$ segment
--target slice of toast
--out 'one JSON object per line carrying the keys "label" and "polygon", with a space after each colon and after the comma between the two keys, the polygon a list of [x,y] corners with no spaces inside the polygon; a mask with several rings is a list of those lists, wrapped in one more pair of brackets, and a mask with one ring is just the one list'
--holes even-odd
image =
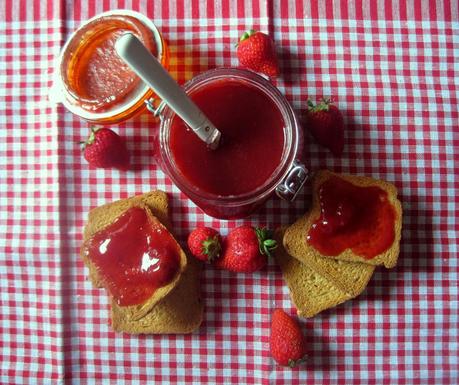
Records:
{"label": "slice of toast", "polygon": [[[313,195],[312,207],[309,213],[305,215],[301,218],[287,231],[284,239],[287,249],[295,248],[293,243],[301,244],[301,247],[305,249],[304,253],[318,257],[324,257],[341,261],[358,262],[373,265],[383,265],[388,268],[392,268],[396,265],[398,257],[401,234],[402,218],[402,209],[400,201],[397,198],[397,191],[394,185],[387,182],[367,177],[348,175],[335,174],[327,170],[322,170],[315,174],[312,187]],[[388,249],[374,257],[370,259],[365,258],[354,253],[351,249],[347,249],[335,256],[325,256],[306,241],[306,237],[313,223],[318,220],[321,214],[319,195],[319,191],[322,184],[331,177],[338,177],[359,187],[376,186],[387,192],[387,198],[394,209],[395,216],[394,229],[394,240]],[[366,242],[372,243],[371,239]]]}
{"label": "slice of toast", "polygon": [[[124,212],[131,207],[139,207],[145,209],[150,223],[163,227],[160,221],[153,214],[145,200],[139,197],[135,197],[110,203],[90,211],[87,224],[84,231],[83,237],[84,243],[88,240],[95,234],[110,224]],[[157,289],[147,301],[139,305],[123,306],[125,317],[134,320],[142,318],[147,313],[178,284],[182,273],[186,269],[187,259],[186,255],[178,243],[176,243],[180,258],[179,270],[171,282]],[[85,254],[83,246],[81,255],[86,265],[90,271],[90,276],[93,282],[95,282],[97,287],[103,286],[103,284],[96,267]],[[160,199],[161,194],[156,194],[147,196],[149,201],[154,199],[154,203],[166,204],[167,211],[167,197]],[[157,211],[161,211],[162,206],[156,206]]]}
{"label": "slice of toast", "polygon": [[[112,324],[115,330],[131,333],[188,333],[198,327],[202,321],[203,307],[199,298],[199,266],[189,266],[189,260],[181,250],[181,257],[180,272],[167,292],[155,293],[154,297],[141,306],[141,312],[138,314],[136,307],[124,306],[119,306],[112,300]],[[154,191],[149,193],[110,203],[96,208],[90,211],[87,224],[84,230],[84,240],[89,239],[92,235],[106,226],[131,207],[135,206],[146,207],[169,231],[171,227],[168,217],[168,202],[166,193],[159,191]],[[103,287],[96,270],[88,260],[83,255],[83,259],[88,267],[90,279],[96,287]],[[187,294],[183,297],[187,302],[186,306],[178,307],[177,292]],[[148,315],[154,310],[154,318]]]}
{"label": "slice of toast", "polygon": [[274,236],[279,245],[274,253],[274,257],[277,263],[281,268],[283,277],[289,288],[291,300],[297,309],[298,316],[307,317],[312,317],[324,310],[334,307],[353,297],[351,295],[342,290],[330,281],[303,263],[288,254],[282,244],[285,228],[276,230]]}
{"label": "slice of toast", "polygon": [[373,273],[375,266],[363,263],[342,261],[327,257],[323,257],[311,251],[306,242],[306,235],[305,226],[307,222],[308,213],[286,229],[283,240],[283,245],[287,253],[327,279],[343,291],[347,293],[352,297],[359,295],[366,287]]}

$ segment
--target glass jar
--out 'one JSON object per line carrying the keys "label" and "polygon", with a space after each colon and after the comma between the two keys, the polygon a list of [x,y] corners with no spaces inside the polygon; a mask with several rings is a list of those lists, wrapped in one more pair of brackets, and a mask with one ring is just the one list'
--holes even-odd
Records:
{"label": "glass jar", "polygon": [[73,33],[63,48],[59,57],[54,86],[51,95],[52,100],[60,102],[72,113],[90,122],[98,124],[112,124],[126,120],[145,109],[145,101],[153,95],[153,91],[139,79],[116,53],[114,46],[115,40],[125,32],[130,32],[137,36],[143,43],[158,59],[164,67],[168,68],[168,56],[166,44],[154,23],[141,14],[136,12],[125,10],[117,10],[103,13],[88,20]]}
{"label": "glass jar", "polygon": [[[206,91],[207,87],[214,86],[219,82],[227,83],[236,82],[253,88],[269,99],[270,103],[280,114],[283,126],[283,145],[277,166],[271,174],[263,183],[249,191],[240,194],[230,195],[214,194],[196,186],[181,170],[177,163],[171,148],[171,129],[174,119],[179,119],[171,109],[162,103],[154,112],[160,115],[161,121],[158,138],[156,144],[157,158],[159,165],[181,191],[187,195],[194,203],[210,216],[222,219],[233,219],[245,217],[262,205],[275,191],[282,199],[293,200],[306,181],[308,172],[298,159],[301,152],[303,140],[302,133],[294,111],[281,92],[268,81],[256,73],[245,70],[230,68],[221,68],[208,71],[197,76],[185,84],[184,89],[187,94],[191,96],[198,91]],[[239,105],[235,103],[233,108],[237,109]],[[223,141],[226,135],[222,133]],[[257,120],[257,115],[252,117]],[[201,172],[206,172],[204,167]],[[241,170],[233,170],[237,173]],[[153,110],[151,104],[149,109]]]}

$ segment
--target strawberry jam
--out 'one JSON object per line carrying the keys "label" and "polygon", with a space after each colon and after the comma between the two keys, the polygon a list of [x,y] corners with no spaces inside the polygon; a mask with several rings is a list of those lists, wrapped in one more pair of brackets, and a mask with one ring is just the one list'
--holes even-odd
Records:
{"label": "strawberry jam", "polygon": [[104,285],[120,306],[125,306],[141,304],[151,297],[155,290],[166,285],[174,278],[178,271],[180,262],[179,247],[175,240],[163,226],[149,219],[145,210],[137,206],[129,209],[117,218],[113,223],[97,233],[84,244],[84,253],[96,267]]}
{"label": "strawberry jam", "polygon": [[360,187],[334,175],[320,186],[319,195],[321,214],[318,220],[314,222],[307,236],[307,242],[324,255],[333,256],[339,255],[346,249],[350,249],[356,254],[367,259],[371,259],[385,251],[392,245],[395,237],[395,223],[396,213],[388,198],[387,192],[376,186]]}
{"label": "strawberry jam", "polygon": [[189,184],[208,194],[223,196],[230,196],[252,192],[265,183],[281,162],[284,144],[284,121],[280,110],[269,97],[255,87],[241,81],[226,79],[213,82],[190,93],[191,98],[222,133],[222,140],[218,149],[212,151],[186,125],[180,118],[174,116],[170,131],[170,148],[176,165]]}

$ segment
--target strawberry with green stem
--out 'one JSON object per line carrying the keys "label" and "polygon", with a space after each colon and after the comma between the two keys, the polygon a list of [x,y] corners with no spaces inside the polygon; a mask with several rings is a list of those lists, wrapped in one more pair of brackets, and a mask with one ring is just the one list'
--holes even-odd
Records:
{"label": "strawberry with green stem", "polygon": [[270,36],[264,33],[255,30],[251,30],[244,33],[237,45],[237,56],[241,65],[254,71],[263,73],[272,78],[278,77],[279,71],[278,62],[274,43]]}
{"label": "strawberry with green stem", "polygon": [[209,227],[198,227],[189,234],[187,241],[188,247],[192,255],[198,259],[207,262],[211,263],[220,256],[222,248],[220,243],[222,243],[220,234],[216,230]]}
{"label": "strawberry with green stem", "polygon": [[92,127],[90,135],[88,139],[81,143],[84,157],[92,167],[101,168],[113,168],[126,169],[129,165],[129,155],[124,140],[117,134],[113,131],[107,128],[98,128]]}
{"label": "strawberry with green stem", "polygon": [[315,105],[311,100],[307,101],[308,107],[302,116],[302,122],[319,144],[329,149],[335,156],[339,156],[342,154],[344,146],[344,120],[340,111],[336,105],[334,105],[330,99],[324,98]]}
{"label": "strawberry with green stem", "polygon": [[254,228],[249,225],[242,225],[229,233],[224,243],[224,251],[222,257],[215,262],[216,267],[234,272],[250,273],[261,269],[266,265],[268,256],[271,256],[271,252],[277,247],[277,243],[272,237],[271,231],[265,228]]}
{"label": "strawberry with green stem", "polygon": [[306,357],[306,347],[305,340],[299,325],[298,322],[281,309],[275,309],[272,316],[270,342],[270,346],[271,354],[278,364],[285,366],[294,367],[305,361]]}

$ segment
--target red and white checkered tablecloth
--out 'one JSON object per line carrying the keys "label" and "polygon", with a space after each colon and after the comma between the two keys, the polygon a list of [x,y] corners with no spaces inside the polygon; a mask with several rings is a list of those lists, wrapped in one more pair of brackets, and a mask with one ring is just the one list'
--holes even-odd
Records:
{"label": "red and white checkered tablecloth", "polygon": [[[85,1],[4,1],[0,2],[0,267],[1,384],[141,384],[146,383],[311,384],[459,384],[458,313],[459,143],[458,110],[459,74],[459,4],[455,1],[380,0],[364,1],[186,1]],[[336,158],[306,135],[306,158],[311,171],[326,167],[336,171],[367,175],[393,181],[399,189],[404,211],[403,235],[399,265],[391,271],[379,268],[362,296],[301,323],[308,340],[309,359],[306,364],[292,370],[276,366],[270,356],[268,344],[271,311],[277,306],[295,314],[278,267],[271,261],[266,270],[250,275],[237,275],[206,268],[202,278],[202,293],[205,303],[205,320],[199,331],[191,335],[135,336],[114,333],[108,325],[108,302],[105,292],[92,288],[78,254],[85,217],[90,208],[110,201],[159,188],[170,192],[173,223],[180,242],[199,223],[219,228],[223,234],[242,222],[273,226],[290,223],[304,212],[311,198],[308,188],[291,207],[274,198],[257,214],[244,221],[217,221],[201,213],[152,162],[152,131],[156,123],[147,113],[115,128],[127,138],[134,168],[128,172],[88,169],[77,143],[88,135],[88,124],[48,101],[55,58],[69,35],[81,22],[102,11],[118,8],[136,9],[154,20],[170,46],[172,75],[182,83],[198,73],[214,67],[237,65],[234,44],[243,31],[252,27],[270,33],[276,41],[283,76],[275,83],[298,111],[308,98],[331,94],[345,114],[347,126],[344,156]]]}

